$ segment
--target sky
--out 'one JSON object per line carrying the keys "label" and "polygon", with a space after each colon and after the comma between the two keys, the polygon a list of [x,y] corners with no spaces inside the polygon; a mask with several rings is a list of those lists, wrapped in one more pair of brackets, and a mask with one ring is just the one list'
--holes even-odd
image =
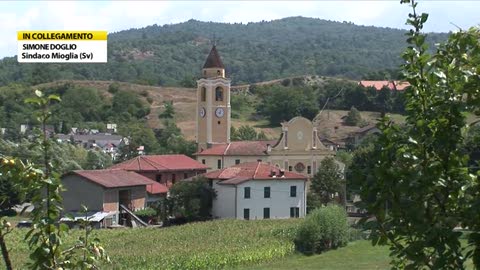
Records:
{"label": "sky", "polygon": [[[331,20],[352,22],[359,25],[370,25],[395,28],[406,28],[405,21],[410,10],[409,5],[401,5],[399,0],[353,1],[324,1],[315,1],[0,1],[0,58],[16,55],[17,46],[16,31],[23,30],[105,30],[110,33],[133,28],[140,28],[154,24],[161,25],[178,23],[193,19],[204,21],[243,23],[274,20],[294,16],[301,16]],[[419,1],[418,11],[430,13],[425,31],[442,32],[455,31],[459,27],[464,29],[471,26],[480,25],[480,1],[467,1],[447,0],[440,1]]]}

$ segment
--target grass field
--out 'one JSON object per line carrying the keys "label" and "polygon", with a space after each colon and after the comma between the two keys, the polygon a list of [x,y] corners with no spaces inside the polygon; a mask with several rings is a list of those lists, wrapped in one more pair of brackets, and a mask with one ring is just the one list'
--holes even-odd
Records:
{"label": "grass field", "polygon": [[377,246],[373,247],[369,241],[363,240],[358,240],[360,241],[350,242],[346,247],[326,252],[320,255],[306,256],[298,254],[292,255],[280,260],[270,263],[252,266],[233,268],[237,270],[306,270],[311,269],[334,270],[363,270],[386,269],[390,269],[389,265],[388,248],[384,246]]}
{"label": "grass field", "polygon": [[[302,219],[291,219],[289,220],[261,220],[255,221],[225,220],[196,223],[160,229],[142,228],[135,229],[95,230],[92,236],[99,237],[102,243],[111,259],[112,263],[101,265],[101,269],[136,269],[140,270],[151,269],[199,269],[266,270],[306,270],[310,269],[357,270],[389,269],[388,246],[372,246],[369,241],[361,240],[351,242],[345,247],[323,253],[318,255],[306,256],[296,252],[292,241],[296,227],[301,223]],[[10,255],[15,269],[25,269],[24,265],[28,262],[29,249],[23,239],[28,229],[15,229],[13,233],[7,235],[7,246],[10,250]],[[70,236],[66,241],[72,244],[83,231],[72,230]],[[473,269],[471,259],[467,264],[468,269]],[[12,223],[21,219],[15,218],[9,218]],[[0,260],[0,269],[3,269],[3,261]],[[462,244],[467,244],[465,239]]]}
{"label": "grass field", "polygon": [[[196,223],[161,229],[135,229],[97,230],[93,233],[99,237],[111,259],[112,263],[108,265],[102,265],[102,269],[216,269],[241,265],[256,264],[281,258],[294,253],[294,246],[291,237],[293,230],[299,223],[301,219],[283,220],[247,221],[226,220]],[[11,256],[15,269],[23,269],[23,265],[27,262],[28,247],[22,239],[27,231],[26,229],[15,229],[14,233],[7,235],[7,245],[11,250]],[[80,235],[81,231],[73,231],[67,242],[72,242]],[[1,262],[0,269],[3,269]]]}

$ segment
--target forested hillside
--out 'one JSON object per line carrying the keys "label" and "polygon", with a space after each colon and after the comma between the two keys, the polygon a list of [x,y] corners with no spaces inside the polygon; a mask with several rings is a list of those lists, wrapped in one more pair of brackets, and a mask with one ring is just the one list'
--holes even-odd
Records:
{"label": "forested hillside", "polygon": [[[233,24],[206,22],[191,20],[184,23],[160,26],[154,25],[139,29],[133,29],[110,34],[108,44],[108,64],[19,64],[14,56],[0,60],[0,86],[15,82],[20,82],[32,85],[62,79],[114,80],[152,85],[180,85],[188,87],[193,86],[211,46],[213,36],[216,35],[217,45],[227,68],[227,73],[233,80],[233,84],[257,82],[297,75],[314,74],[329,76],[340,76],[353,79],[357,79],[380,70],[394,69],[401,63],[400,56],[406,44],[403,30],[385,28],[358,26],[351,23],[344,23],[301,17],[292,17],[274,21],[243,24]],[[446,39],[446,34],[429,34],[430,42],[434,43]]]}

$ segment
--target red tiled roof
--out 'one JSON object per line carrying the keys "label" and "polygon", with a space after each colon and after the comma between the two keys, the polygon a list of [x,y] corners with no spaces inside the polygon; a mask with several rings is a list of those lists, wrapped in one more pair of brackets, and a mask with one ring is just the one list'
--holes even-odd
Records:
{"label": "red tiled roof", "polygon": [[[239,184],[251,180],[280,180],[284,179],[293,180],[302,180],[302,181],[307,179],[304,175],[288,171],[284,171],[284,177],[280,177],[280,169],[277,167],[266,163],[258,162],[246,162],[248,163],[243,163],[230,167],[208,173],[203,176],[210,179],[224,180],[220,183],[225,184]],[[272,172],[275,172],[276,177],[272,177]]]}
{"label": "red tiled roof", "polygon": [[226,148],[230,145],[228,144],[216,144],[212,146],[211,147],[204,150],[203,151],[194,153],[194,155],[224,155]]}
{"label": "red tiled roof", "polygon": [[404,89],[410,86],[410,83],[409,82],[399,81],[395,81],[395,85],[397,90],[401,91],[406,90]]}
{"label": "red tiled roof", "polygon": [[147,185],[147,192],[150,194],[163,194],[168,192],[168,189],[166,185],[153,181],[152,182],[150,185]]}
{"label": "red tiled roof", "polygon": [[220,68],[224,69],[225,68],[222,62],[215,45],[214,45],[211,50],[209,54],[203,67],[204,68]]}
{"label": "red tiled roof", "polygon": [[232,142],[228,144],[221,144],[215,145],[210,148],[206,149],[201,152],[194,154],[201,156],[209,156],[213,155],[216,156],[220,155],[231,156],[266,156],[267,146],[269,143],[272,147],[277,141],[240,141]]}
{"label": "red tiled roof", "polygon": [[138,172],[143,171],[166,171],[189,170],[204,170],[208,169],[208,167],[187,156],[183,155],[142,155],[121,163],[115,165],[109,168],[112,169],[119,169]]}
{"label": "red tiled roof", "polygon": [[88,180],[106,188],[128,187],[133,186],[143,186],[151,184],[156,182],[146,177],[141,175],[134,172],[130,172],[122,170],[77,170],[70,173],[78,175]]}
{"label": "red tiled roof", "polygon": [[365,87],[372,87],[379,91],[384,87],[388,87],[391,90],[403,91],[406,88],[411,85],[407,82],[401,81],[386,81],[388,80],[380,81],[369,81],[363,80],[359,82],[359,85],[361,85]]}

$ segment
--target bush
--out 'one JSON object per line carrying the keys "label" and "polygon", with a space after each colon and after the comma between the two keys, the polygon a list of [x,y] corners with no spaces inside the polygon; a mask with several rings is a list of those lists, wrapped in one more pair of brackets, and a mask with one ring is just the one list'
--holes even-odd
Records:
{"label": "bush", "polygon": [[362,121],[361,115],[359,111],[354,107],[352,106],[345,120],[345,124],[351,126],[355,126],[359,125]]}
{"label": "bush", "polygon": [[336,205],[331,205],[313,210],[306,218],[299,228],[295,240],[296,249],[301,252],[308,255],[319,253],[327,250],[345,246],[348,241],[349,235],[349,227],[347,221],[346,211],[341,207]]}
{"label": "bush", "polygon": [[148,218],[155,217],[157,214],[156,210],[152,208],[148,207],[145,208],[141,210],[135,211],[135,213],[134,214],[141,218],[146,217]]}
{"label": "bush", "polygon": [[115,82],[115,83],[110,84],[108,88],[108,92],[112,94],[114,94],[118,92],[120,88],[120,85],[119,84]]}
{"label": "bush", "polygon": [[140,94],[144,97],[148,97],[149,96],[149,92],[147,90],[143,90]]}

